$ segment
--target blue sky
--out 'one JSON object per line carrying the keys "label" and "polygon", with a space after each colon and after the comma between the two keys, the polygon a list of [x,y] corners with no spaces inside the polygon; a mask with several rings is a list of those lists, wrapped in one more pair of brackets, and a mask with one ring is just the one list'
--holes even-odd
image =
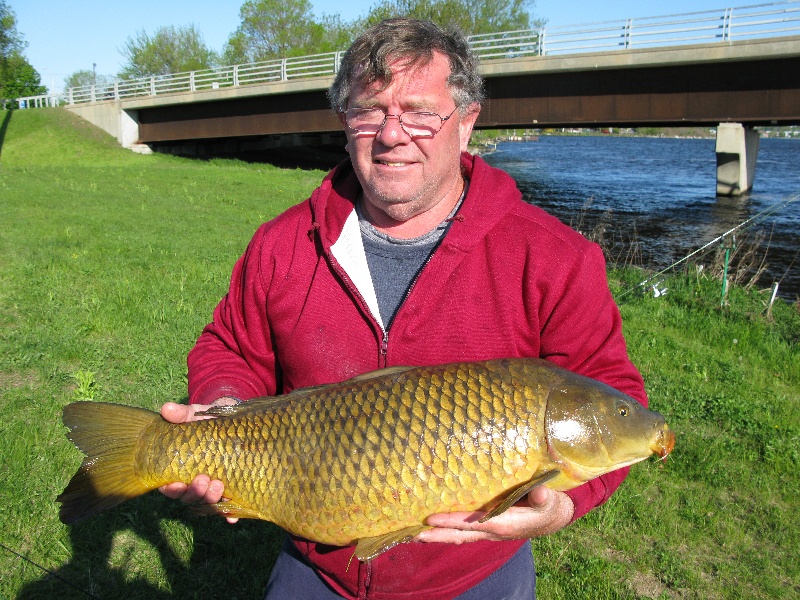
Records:
{"label": "blue sky", "polygon": [[[245,0],[75,0],[69,3],[62,0],[5,0],[17,17],[17,28],[28,44],[25,53],[28,60],[40,74],[43,84],[61,91],[65,77],[81,69],[91,70],[96,63],[97,73],[112,76],[120,70],[125,60],[119,51],[128,38],[143,30],[150,34],[163,25],[181,27],[193,24],[202,32],[206,45],[215,50],[221,50],[229,36],[239,25],[239,9]],[[725,7],[758,4],[758,0],[619,0],[605,2],[600,0],[537,0],[533,12],[535,18],[546,18],[549,25],[567,25],[718,9],[722,11]],[[352,0],[348,2],[333,0],[311,0],[317,15],[338,13],[344,20],[351,20],[367,13],[374,0]]]}

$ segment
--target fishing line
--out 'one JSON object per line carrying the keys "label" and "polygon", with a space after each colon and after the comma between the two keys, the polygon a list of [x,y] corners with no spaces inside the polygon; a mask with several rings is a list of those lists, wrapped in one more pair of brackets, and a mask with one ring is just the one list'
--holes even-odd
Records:
{"label": "fishing line", "polygon": [[0,542],[0,547],[22,559],[70,586],[91,598],[98,600],[102,600],[98,597],[61,576],[57,573],[41,565],[1,543]]}
{"label": "fishing line", "polygon": [[644,280],[638,284],[627,289],[618,296],[619,300],[624,297],[636,289],[642,287],[707,249],[733,233],[741,229],[747,229],[763,222],[766,218],[784,208],[790,204],[800,199],[800,193],[784,199],[768,207],[759,213],[749,218],[710,241],[701,247]]}

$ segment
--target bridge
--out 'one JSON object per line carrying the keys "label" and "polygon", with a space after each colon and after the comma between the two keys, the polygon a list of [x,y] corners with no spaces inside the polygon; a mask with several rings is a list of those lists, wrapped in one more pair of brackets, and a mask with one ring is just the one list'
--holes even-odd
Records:
{"label": "bridge", "polygon": [[[684,126],[717,127],[718,194],[739,194],[751,188],[758,145],[757,125],[800,125],[800,0],[656,17],[472,36],[468,40],[478,55],[489,98],[476,125],[479,129],[518,128]],[[278,149],[284,155],[298,148],[334,162],[343,156],[344,137],[339,122],[330,110],[325,93],[338,68],[340,52],[117,82],[104,86],[69,89],[62,96],[19,99],[24,106],[61,104],[116,136],[123,146],[184,154],[262,152]]]}

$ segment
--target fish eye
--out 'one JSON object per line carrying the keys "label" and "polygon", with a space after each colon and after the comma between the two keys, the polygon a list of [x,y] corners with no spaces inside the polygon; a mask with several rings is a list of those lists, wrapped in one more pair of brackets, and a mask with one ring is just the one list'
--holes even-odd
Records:
{"label": "fish eye", "polygon": [[620,406],[618,409],[618,412],[620,416],[625,417],[628,415],[628,408],[624,406]]}

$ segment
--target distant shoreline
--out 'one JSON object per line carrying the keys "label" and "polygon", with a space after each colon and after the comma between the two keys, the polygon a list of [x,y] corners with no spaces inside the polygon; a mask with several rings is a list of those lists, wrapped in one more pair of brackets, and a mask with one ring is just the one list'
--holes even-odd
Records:
{"label": "distant shoreline", "polygon": [[[548,136],[579,137],[596,137],[600,136],[679,139],[716,139],[716,128],[694,127],[689,128],[671,127],[665,128],[569,128],[547,129],[517,129],[485,130],[474,132],[468,151],[474,154],[488,154],[495,151],[498,143],[505,142],[537,141],[539,137]],[[800,127],[770,127],[766,128],[757,128],[762,139],[775,139],[800,140]]]}

